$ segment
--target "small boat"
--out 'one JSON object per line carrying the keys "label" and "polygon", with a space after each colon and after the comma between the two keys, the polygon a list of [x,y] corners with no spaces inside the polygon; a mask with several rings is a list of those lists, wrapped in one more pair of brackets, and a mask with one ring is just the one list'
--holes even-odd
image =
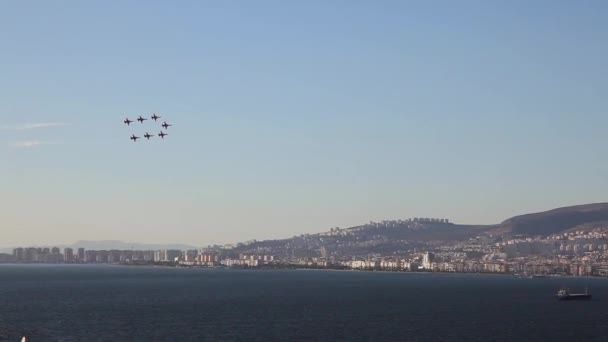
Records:
{"label": "small boat", "polygon": [[571,293],[569,289],[567,288],[563,288],[558,291],[557,295],[558,299],[563,300],[590,300],[592,295],[588,293],[588,289],[586,287],[585,292],[586,293]]}

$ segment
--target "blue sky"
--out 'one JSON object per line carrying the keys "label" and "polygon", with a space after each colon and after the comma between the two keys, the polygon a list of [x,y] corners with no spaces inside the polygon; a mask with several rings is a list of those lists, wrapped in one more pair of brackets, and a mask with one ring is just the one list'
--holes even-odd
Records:
{"label": "blue sky", "polygon": [[[605,1],[377,1],[182,1],[176,4],[163,1],[16,1],[0,3],[0,198],[2,245],[71,242],[80,239],[116,239],[145,242],[184,242],[198,245],[290,236],[385,219],[416,217],[445,217],[463,223],[495,223],[516,214],[573,204],[606,201],[608,167],[607,148],[608,6]],[[129,142],[130,134],[158,133],[158,124],[123,126],[124,117],[150,116],[154,111],[173,124],[165,141]]]}

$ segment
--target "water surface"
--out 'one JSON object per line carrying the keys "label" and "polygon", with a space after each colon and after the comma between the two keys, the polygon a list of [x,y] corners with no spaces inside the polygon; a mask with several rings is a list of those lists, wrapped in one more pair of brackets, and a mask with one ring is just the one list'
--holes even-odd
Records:
{"label": "water surface", "polygon": [[[21,334],[28,334],[33,341],[292,341],[605,341],[608,334],[608,280],[588,278],[552,278],[532,279],[498,275],[438,274],[336,271],[185,269],[144,267],[71,265],[51,266],[27,265],[1,265],[0,270],[0,340],[17,341]],[[581,290],[588,285],[593,294],[593,300],[586,302],[560,302],[553,295],[562,285]]]}

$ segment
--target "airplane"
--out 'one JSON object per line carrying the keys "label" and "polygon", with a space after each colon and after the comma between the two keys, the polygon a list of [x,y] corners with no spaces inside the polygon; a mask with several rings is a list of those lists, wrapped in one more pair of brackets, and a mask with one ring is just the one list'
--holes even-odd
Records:
{"label": "airplane", "polygon": [[159,116],[158,116],[154,113],[152,117],[151,117],[154,121],[158,121],[156,120],[163,117]]}
{"label": "airplane", "polygon": [[144,123],[142,122],[148,119],[141,117],[143,116],[138,116],[140,117],[136,120],[139,121],[142,123]]}
{"label": "airplane", "polygon": [[137,140],[138,139],[141,137],[137,137],[133,134],[130,139],[134,141],[135,143]]}
{"label": "airplane", "polygon": [[123,122],[128,125],[130,125],[130,123],[134,122],[132,121],[127,118],[123,121]]}
{"label": "airplane", "polygon": [[164,139],[164,136],[168,135],[168,134],[161,131],[158,135],[159,136],[163,139]]}
{"label": "airplane", "polygon": [[146,132],[146,135],[145,133],[144,137],[149,140],[152,136],[153,138],[153,135],[150,135],[150,134]]}
{"label": "airplane", "polygon": [[166,129],[168,129],[169,126],[173,126],[171,124],[167,124],[165,121],[161,126]]}

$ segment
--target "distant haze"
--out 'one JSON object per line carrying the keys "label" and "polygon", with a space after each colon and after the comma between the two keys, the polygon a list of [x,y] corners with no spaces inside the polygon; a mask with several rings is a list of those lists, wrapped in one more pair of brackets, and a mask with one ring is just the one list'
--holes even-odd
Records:
{"label": "distant haze", "polygon": [[[68,244],[79,239],[134,241],[145,243],[177,242],[197,246],[286,237],[382,220],[416,217],[448,218],[453,223],[492,224],[519,214],[584,203],[605,202],[608,191],[608,126],[606,82],[608,75],[608,1],[444,1],[435,2],[385,1],[188,1],[186,6],[161,1],[144,6],[135,2],[80,1],[63,6],[51,1],[2,1],[0,12],[0,38],[2,42],[0,89],[0,221],[3,246]],[[160,122],[122,124],[125,117],[151,116],[155,112],[170,124],[168,137],[130,142],[130,134],[160,133]]]}

